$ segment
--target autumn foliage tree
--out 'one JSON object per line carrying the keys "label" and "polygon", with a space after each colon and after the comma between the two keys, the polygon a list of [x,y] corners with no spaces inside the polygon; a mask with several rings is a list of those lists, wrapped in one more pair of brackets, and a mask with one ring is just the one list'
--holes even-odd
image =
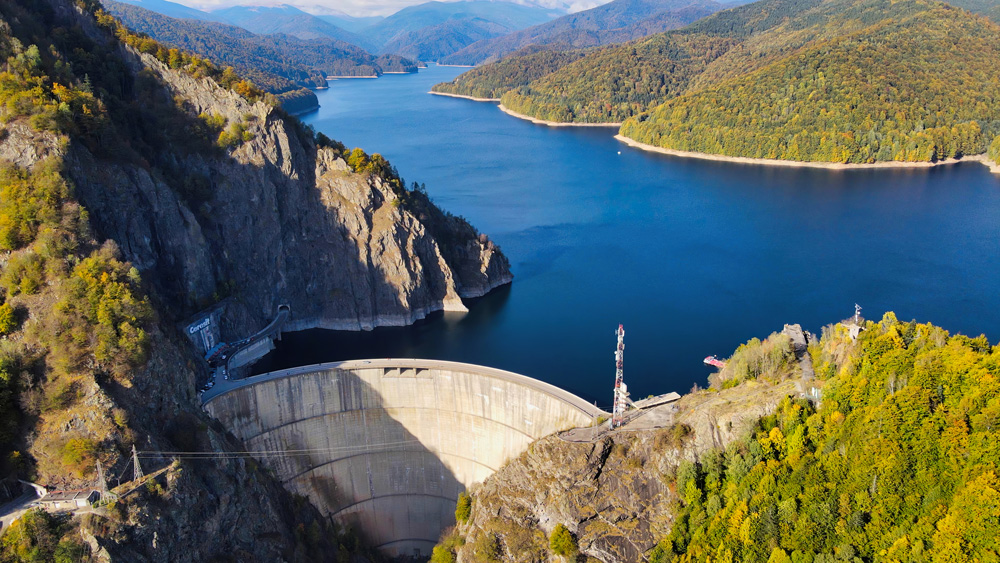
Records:
{"label": "autumn foliage tree", "polygon": [[1000,422],[1000,347],[994,347],[984,338],[950,334],[934,325],[900,322],[889,312],[879,323],[869,322],[855,343],[840,324],[827,329],[817,356],[817,376],[826,380],[818,407],[804,400],[784,399],[775,414],[761,418],[752,436],[680,467],[675,478],[680,504],[673,530],[654,551],[651,561],[877,561],[992,561],[1000,557],[996,540],[1000,535],[1000,443],[995,439]]}
{"label": "autumn foliage tree", "polygon": [[566,526],[560,523],[556,525],[551,534],[549,544],[551,551],[557,555],[568,558],[575,557],[579,551],[579,548],[575,537]]}

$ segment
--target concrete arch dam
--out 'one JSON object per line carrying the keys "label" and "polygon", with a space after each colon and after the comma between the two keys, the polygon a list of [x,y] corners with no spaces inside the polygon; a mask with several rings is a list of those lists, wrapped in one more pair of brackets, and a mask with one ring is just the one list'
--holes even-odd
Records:
{"label": "concrete arch dam", "polygon": [[291,491],[308,496],[315,505],[338,520],[358,526],[374,544],[391,555],[429,555],[442,530],[454,523],[454,508],[459,493],[476,482],[482,482],[506,462],[522,453],[532,441],[565,428],[588,425],[605,412],[572,394],[543,382],[514,373],[468,364],[430,360],[390,359],[329,363],[268,373],[242,380],[222,382],[203,396],[206,410],[240,438],[251,451],[283,452],[261,457]]}

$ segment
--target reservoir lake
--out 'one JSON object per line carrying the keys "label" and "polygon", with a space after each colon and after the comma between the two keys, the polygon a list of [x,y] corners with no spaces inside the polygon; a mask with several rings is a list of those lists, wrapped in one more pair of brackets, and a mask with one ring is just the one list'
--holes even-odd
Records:
{"label": "reservoir lake", "polygon": [[614,380],[615,328],[625,324],[625,379],[634,398],[704,385],[711,369],[701,362],[710,353],[725,357],[750,338],[762,338],[792,322],[818,334],[823,326],[852,315],[856,301],[864,307],[863,315],[876,320],[891,310],[902,320],[933,322],[951,331],[1000,339],[1000,179],[975,161],[934,168],[832,171],[704,161],[643,152],[613,140],[614,128],[552,128],[502,114],[495,105],[427,94],[433,84],[451,79],[467,69],[431,66],[416,74],[384,76],[377,80],[336,80],[317,94],[322,108],[302,119],[331,138],[387,157],[408,183],[421,182],[439,207],[465,218],[499,244],[511,263],[515,282],[469,304],[469,314],[437,313],[413,326],[357,333],[316,330],[285,334],[277,349],[255,367],[258,372],[318,362],[360,358],[409,357],[462,361],[510,370],[556,384],[609,408]]}

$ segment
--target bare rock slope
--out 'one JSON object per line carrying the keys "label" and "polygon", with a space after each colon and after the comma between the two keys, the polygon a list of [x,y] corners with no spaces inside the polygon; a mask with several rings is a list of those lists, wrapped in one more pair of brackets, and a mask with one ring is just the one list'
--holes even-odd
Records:
{"label": "bare rock slope", "polygon": [[578,540],[582,562],[627,563],[646,560],[658,541],[670,532],[679,501],[674,479],[681,462],[697,460],[713,451],[720,451],[752,430],[760,417],[772,413],[786,396],[799,397],[804,380],[799,366],[791,366],[786,377],[750,381],[719,391],[714,389],[695,391],[647,416],[658,419],[657,429],[643,423],[642,417],[618,431],[603,434],[591,441],[569,441],[568,435],[552,435],[537,442],[518,458],[505,465],[481,485],[472,489],[471,517],[444,540],[462,561],[546,562],[554,560],[547,539],[557,525],[565,525]]}
{"label": "bare rock slope", "polygon": [[127,258],[143,271],[151,271],[162,292],[190,310],[231,294],[226,317],[230,327],[245,332],[266,322],[281,302],[292,305],[291,330],[318,327],[355,330],[410,323],[435,310],[464,310],[461,298],[478,297],[512,280],[507,260],[497,247],[463,220],[441,212],[422,196],[421,205],[410,205],[414,198],[375,174],[353,172],[337,149],[318,146],[306,129],[266,103],[253,103],[210,80],[169,68],[154,57],[123,47],[123,56],[137,76],[152,74],[162,89],[157,95],[177,99],[179,117],[194,124],[211,116],[242,128],[244,142],[222,154],[166,146],[153,166],[96,155],[80,144],[71,145],[65,157],[79,196],[100,236],[115,240]]}

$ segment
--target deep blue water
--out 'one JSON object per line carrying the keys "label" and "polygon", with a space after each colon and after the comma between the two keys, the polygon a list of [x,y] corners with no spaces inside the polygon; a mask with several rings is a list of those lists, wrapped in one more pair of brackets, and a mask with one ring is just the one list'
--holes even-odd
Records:
{"label": "deep blue water", "polygon": [[623,322],[626,329],[625,377],[635,397],[703,385],[710,370],[701,363],[706,354],[728,355],[741,343],[796,322],[813,331],[852,314],[855,301],[874,319],[890,309],[901,318],[937,323],[954,332],[1000,338],[1000,180],[976,162],[927,170],[834,171],[778,168],[683,159],[633,150],[612,139],[613,128],[547,128],[507,116],[492,105],[425,94],[433,84],[457,76],[463,69],[431,67],[415,75],[390,75],[377,80],[340,80],[318,94],[322,108],[304,120],[336,140],[387,156],[408,182],[423,182],[437,205],[465,217],[497,242],[509,258],[516,278],[511,287],[476,302],[467,316],[438,315],[413,327],[351,334],[316,331],[287,336],[278,353],[260,368],[360,357],[422,357],[464,361],[504,368],[552,382],[608,405],[614,376],[614,329]]}

